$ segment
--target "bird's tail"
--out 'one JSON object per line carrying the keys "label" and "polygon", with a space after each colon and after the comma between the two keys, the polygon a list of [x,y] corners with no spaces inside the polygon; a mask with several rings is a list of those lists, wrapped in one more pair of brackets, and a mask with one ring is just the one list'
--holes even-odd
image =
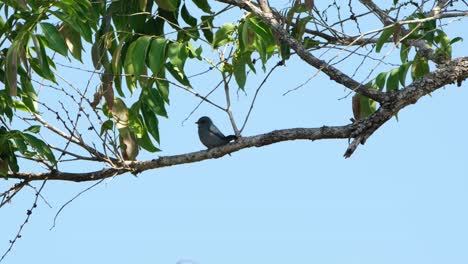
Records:
{"label": "bird's tail", "polygon": [[228,135],[230,136],[226,136],[226,140],[229,142],[233,140],[236,140],[238,137],[234,135]]}

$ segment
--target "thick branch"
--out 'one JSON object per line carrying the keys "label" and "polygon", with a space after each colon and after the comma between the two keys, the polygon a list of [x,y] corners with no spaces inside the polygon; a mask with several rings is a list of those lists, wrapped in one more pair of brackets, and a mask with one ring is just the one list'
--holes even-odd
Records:
{"label": "thick branch", "polygon": [[311,128],[300,128],[277,130],[264,134],[248,137],[244,137],[231,144],[209,150],[206,150],[179,155],[160,157],[154,160],[135,162],[128,162],[126,168],[106,168],[98,171],[82,173],[71,173],[55,171],[44,173],[22,173],[10,174],[9,178],[25,179],[32,180],[62,180],[79,182],[86,181],[91,181],[116,176],[127,172],[138,173],[146,170],[196,162],[208,159],[219,158],[227,154],[243,149],[253,147],[259,147],[285,141],[301,139],[307,139],[312,140],[332,138],[338,139],[340,138],[344,139],[349,138],[353,130],[351,124],[346,126]]}
{"label": "thick branch", "polygon": [[396,113],[408,105],[416,103],[420,98],[448,84],[455,83],[459,84],[468,78],[468,57],[462,57],[440,66],[437,70],[414,82],[405,88],[390,95],[390,99],[386,102],[372,115],[355,123],[342,126],[325,126],[318,128],[298,128],[278,130],[263,134],[249,137],[244,137],[231,144],[209,150],[194,152],[180,155],[160,157],[156,159],[147,161],[127,162],[125,168],[107,168],[97,171],[85,173],[71,173],[55,171],[44,173],[23,173],[9,174],[9,178],[29,180],[62,180],[80,182],[98,180],[130,172],[136,174],[146,170],[196,162],[208,159],[219,158],[227,154],[246,148],[264,146],[284,141],[303,139],[309,140],[330,139],[343,139],[354,138],[344,156],[349,157],[353,153],[358,145],[363,142],[387,121],[393,117]]}
{"label": "thick branch", "polygon": [[437,70],[426,75],[425,77],[415,81],[403,89],[393,93],[390,100],[382,105],[376,112],[367,118],[356,123],[357,127],[352,133],[351,138],[356,138],[345,153],[344,157],[350,157],[358,145],[360,143],[364,143],[369,136],[373,134],[376,130],[395,115],[399,111],[410,104],[414,104],[422,97],[433,92],[438,89],[443,87],[448,84],[458,83],[456,84],[460,86],[462,81],[468,79],[468,57],[463,57],[452,60],[450,63],[440,65],[440,66]]}

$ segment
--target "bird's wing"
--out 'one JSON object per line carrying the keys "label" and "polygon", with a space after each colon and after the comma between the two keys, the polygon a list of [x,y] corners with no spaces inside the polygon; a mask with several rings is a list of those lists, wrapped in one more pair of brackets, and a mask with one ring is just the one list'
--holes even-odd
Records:
{"label": "bird's wing", "polygon": [[209,127],[209,129],[210,133],[211,133],[215,135],[220,138],[225,138],[224,134],[213,124],[212,123]]}

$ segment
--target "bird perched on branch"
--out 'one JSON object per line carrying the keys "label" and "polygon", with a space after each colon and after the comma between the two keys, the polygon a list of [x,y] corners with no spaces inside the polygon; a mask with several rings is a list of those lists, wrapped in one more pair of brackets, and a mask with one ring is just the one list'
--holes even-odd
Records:
{"label": "bird perched on branch", "polygon": [[237,139],[237,136],[233,135],[226,136],[215,126],[210,118],[206,116],[202,116],[196,123],[198,126],[198,134],[201,142],[209,149],[227,144],[231,141]]}

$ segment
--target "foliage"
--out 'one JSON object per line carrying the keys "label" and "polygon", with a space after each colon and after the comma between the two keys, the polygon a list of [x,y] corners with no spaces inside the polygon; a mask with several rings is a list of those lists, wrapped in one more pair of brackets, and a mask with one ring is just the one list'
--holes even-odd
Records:
{"label": "foliage", "polygon": [[[260,61],[262,70],[266,71],[268,63],[276,54],[284,61],[289,60],[294,54],[289,43],[258,16],[251,12],[246,13],[240,20],[217,24],[218,15],[230,8],[224,8],[215,13],[210,0],[181,1],[177,0],[83,1],[3,1],[0,5],[5,17],[0,18],[0,45],[3,49],[0,58],[0,81],[7,87],[0,91],[0,119],[3,124],[0,129],[0,174],[5,177],[9,171],[15,172],[19,170],[16,157],[19,153],[23,156],[45,164],[50,168],[56,167],[56,158],[48,142],[37,135],[44,122],[21,131],[9,128],[7,122],[13,122],[16,111],[24,111],[37,117],[41,114],[38,110],[37,91],[33,86],[32,77],[36,75],[53,83],[57,83],[55,56],[61,56],[77,63],[82,63],[87,46],[92,51],[85,54],[91,57],[95,70],[101,73],[101,86],[96,92],[91,106],[107,118],[100,123],[100,136],[105,137],[117,134],[115,142],[122,158],[126,160],[135,160],[140,148],[153,152],[159,151],[157,145],[160,141],[158,124],[161,117],[168,117],[166,109],[169,103],[169,87],[178,86],[189,90],[193,88],[186,72],[186,64],[190,61],[203,61],[203,49],[222,49],[227,46],[232,47],[232,51],[225,59],[225,63],[214,65],[226,78],[234,77],[238,87],[244,91],[248,80],[248,72],[257,73],[256,62]],[[423,41],[428,48],[434,48],[437,60],[450,60],[452,56],[452,45],[462,39],[449,37],[434,19],[425,20],[431,14],[416,12],[405,20],[424,20],[420,22],[387,25],[378,31],[379,36],[375,42],[375,52],[380,54],[389,43],[400,50],[401,64],[393,69],[376,73],[374,78],[364,86],[380,91],[391,92],[404,88],[407,82],[423,78],[431,70],[430,58],[410,41]],[[331,43],[346,44],[343,39],[311,33],[309,26],[321,19],[326,22],[326,12],[318,13],[312,1],[293,1],[290,7],[274,13],[282,18],[282,29],[300,45],[309,50],[324,48]],[[359,118],[367,117],[376,111],[377,102],[360,94],[355,104],[360,104]],[[393,0],[394,7],[406,5]]]}

